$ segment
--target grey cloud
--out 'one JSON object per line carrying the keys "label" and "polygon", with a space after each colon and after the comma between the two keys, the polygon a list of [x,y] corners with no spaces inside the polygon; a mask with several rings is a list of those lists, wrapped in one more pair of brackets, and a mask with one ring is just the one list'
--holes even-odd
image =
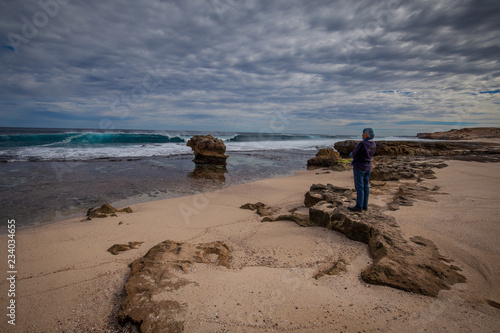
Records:
{"label": "grey cloud", "polygon": [[[40,7],[34,2],[5,1],[1,4],[0,31],[0,71],[5,78],[0,83],[0,104],[10,103],[9,108],[27,108],[28,101],[73,103],[70,112],[86,110],[98,120],[108,114],[119,99],[123,114],[130,114],[116,121],[125,126],[163,126],[176,125],[166,118],[201,120],[228,116],[228,111],[239,111],[237,118],[262,116],[262,122],[276,106],[287,109],[290,119],[301,119],[295,126],[291,121],[289,130],[302,129],[309,116],[311,125],[317,126],[315,119],[323,119],[325,127],[310,130],[314,132],[328,130],[328,120],[343,119],[392,122],[391,115],[405,116],[411,121],[417,116],[435,118],[437,114],[430,111],[454,108],[449,102],[457,95],[457,105],[478,97],[462,93],[498,89],[500,68],[497,58],[500,48],[500,9],[497,1],[430,2],[393,0],[379,2],[367,1],[257,1],[222,0],[204,1],[140,1],[106,2],[93,0],[82,2],[73,1],[59,7],[59,12],[26,43],[19,45],[17,55],[11,50],[10,31],[22,36],[22,16],[31,20]],[[413,95],[394,98],[373,93],[386,90],[413,91]],[[493,94],[484,118],[490,116],[498,95]],[[68,126],[78,127],[78,117],[68,117]],[[470,115],[480,123],[481,116],[471,110]],[[440,96],[431,98],[432,106],[423,99],[431,94]],[[46,112],[62,112],[48,104]],[[8,118],[9,114],[0,112],[0,118]],[[157,72],[152,79],[149,73],[156,68]]]}

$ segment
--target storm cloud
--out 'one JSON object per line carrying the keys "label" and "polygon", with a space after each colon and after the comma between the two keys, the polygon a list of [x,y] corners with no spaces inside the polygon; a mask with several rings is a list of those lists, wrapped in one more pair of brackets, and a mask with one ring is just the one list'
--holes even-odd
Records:
{"label": "storm cloud", "polygon": [[159,1],[96,1],[41,0],[37,1],[3,1],[0,5],[0,126],[161,129],[300,132],[334,134],[350,134],[370,125],[386,135],[403,134],[473,126],[500,126],[500,65],[500,1],[402,1],[348,1],[301,0],[273,1],[255,0]]}

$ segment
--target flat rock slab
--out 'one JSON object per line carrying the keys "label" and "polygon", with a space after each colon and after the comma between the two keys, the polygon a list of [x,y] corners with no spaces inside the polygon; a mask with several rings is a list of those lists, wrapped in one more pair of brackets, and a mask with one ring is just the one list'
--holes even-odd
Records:
{"label": "flat rock slab", "polygon": [[194,283],[184,277],[194,263],[202,263],[223,266],[229,268],[229,258],[230,250],[228,246],[222,242],[216,242],[192,244],[166,240],[150,249],[144,257],[130,263],[131,271],[125,286],[126,296],[119,310],[119,319],[122,324],[130,321],[139,327],[141,332],[180,332],[184,330],[185,305],[170,297],[170,292],[177,290],[187,285]]}

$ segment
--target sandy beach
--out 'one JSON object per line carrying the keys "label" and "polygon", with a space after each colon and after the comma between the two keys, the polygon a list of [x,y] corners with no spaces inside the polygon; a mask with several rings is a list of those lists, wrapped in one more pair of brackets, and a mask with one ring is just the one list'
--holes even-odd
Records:
{"label": "sandy beach", "polygon": [[426,1],[316,1],[216,0],[204,1],[158,0],[134,1],[0,0],[0,199],[0,333],[376,333],[500,333],[500,35],[500,0]]}
{"label": "sandy beach", "polygon": [[[291,221],[261,222],[262,218],[253,211],[239,208],[242,204],[260,202],[285,210],[303,206],[304,196],[312,184],[318,183],[353,188],[352,172],[328,172],[321,169],[297,172],[295,176],[271,179],[225,188],[218,191],[131,206],[133,213],[118,213],[116,217],[96,218],[86,222],[83,217],[16,232],[15,326],[8,324],[9,281],[3,278],[0,284],[0,299],[4,313],[0,326],[2,332],[136,332],[136,327],[129,323],[122,327],[117,323],[118,309],[124,297],[124,285],[130,272],[129,263],[145,255],[153,246],[166,240],[194,244],[222,241],[230,248],[229,267],[192,262],[188,272],[178,272],[188,284],[159,296],[179,302],[184,307],[176,316],[182,321],[186,332],[369,332],[384,331],[407,332],[499,332],[500,304],[500,213],[498,189],[500,185],[500,164],[458,161],[446,161],[448,167],[435,170],[437,178],[419,183],[429,187],[440,186],[432,201],[416,201],[413,206],[386,212],[395,218],[404,237],[422,236],[433,241],[441,254],[459,268],[468,281],[452,285],[451,290],[442,290],[437,297],[424,296],[388,287],[367,284],[361,280],[360,273],[372,260],[366,244],[350,240],[340,233],[319,227],[302,227]],[[323,266],[338,260],[346,262],[346,272],[313,278]],[[390,185],[387,191],[373,190],[370,203],[384,207],[393,194]],[[114,256],[106,250],[115,244],[125,244],[129,242],[144,242],[136,248]],[[7,271],[7,235],[0,235],[2,273]]]}

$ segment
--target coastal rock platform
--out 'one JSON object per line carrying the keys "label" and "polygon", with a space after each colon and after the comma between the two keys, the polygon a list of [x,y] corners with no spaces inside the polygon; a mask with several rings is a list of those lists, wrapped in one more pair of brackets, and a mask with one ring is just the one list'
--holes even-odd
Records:
{"label": "coastal rock platform", "polygon": [[449,131],[443,132],[425,133],[421,133],[417,134],[417,137],[423,139],[446,140],[466,140],[479,139],[500,138],[500,128],[496,127],[483,127],[479,128],[473,128],[453,129]]}
{"label": "coastal rock platform", "polygon": [[[449,141],[376,141],[377,149],[375,157],[384,156],[419,156],[432,157],[434,156],[452,158],[460,157],[461,158],[474,157],[478,160],[484,160],[491,156],[498,158],[500,155],[500,143],[488,142]],[[334,147],[341,155],[347,157],[355,148],[359,141],[349,140],[335,143]]]}
{"label": "coastal rock platform", "polygon": [[[411,206],[415,200],[434,201],[431,197],[439,188],[430,189],[424,186],[405,184],[400,185],[391,202],[385,207],[370,205],[369,210],[361,213],[350,212],[346,206],[354,204],[355,195],[352,189],[331,185],[313,184],[304,197],[304,206],[310,210],[307,217],[301,211],[302,207],[297,207],[285,213],[281,212],[279,206],[273,209],[260,202],[256,204],[247,204],[241,207],[246,209],[256,207],[257,211],[265,207],[271,214],[258,214],[264,217],[261,222],[292,221],[301,226],[308,227],[318,226],[339,232],[354,240],[368,244],[369,249],[374,263],[361,273],[361,278],[368,283],[388,286],[407,291],[434,297],[438,296],[440,290],[449,289],[452,284],[466,282],[466,277],[459,273],[460,269],[454,265],[450,265],[450,260],[442,256],[433,242],[420,236],[413,236],[408,240],[404,239],[394,218],[384,213],[385,210],[397,210],[401,206]],[[334,266],[339,264],[335,261]]]}

